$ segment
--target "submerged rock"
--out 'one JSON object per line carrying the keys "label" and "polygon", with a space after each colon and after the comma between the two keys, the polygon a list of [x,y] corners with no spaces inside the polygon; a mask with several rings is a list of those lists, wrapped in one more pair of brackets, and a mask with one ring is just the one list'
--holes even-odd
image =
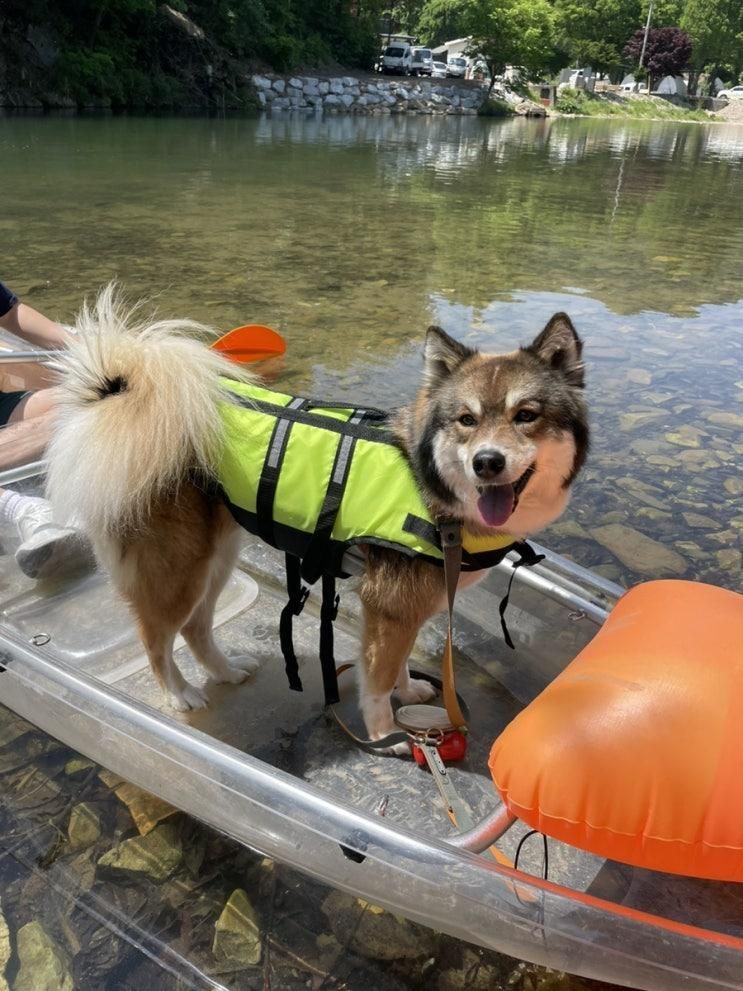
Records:
{"label": "submerged rock", "polygon": [[623,432],[627,432],[638,429],[665,415],[662,410],[655,410],[653,411],[631,412],[620,415],[620,428]]}
{"label": "submerged rock", "polygon": [[596,541],[611,552],[627,567],[639,573],[653,576],[672,575],[681,575],[686,571],[687,563],[681,555],[667,546],[624,524],[615,523],[594,528],[590,531]]}
{"label": "submerged rock", "polygon": [[156,881],[162,881],[170,876],[183,859],[183,851],[180,837],[172,825],[166,824],[145,835],[126,840],[103,855],[98,862],[99,867],[105,867],[113,870],[144,874]]}
{"label": "submerged rock", "polygon": [[743,495],[743,479],[737,478],[729,478],[722,484],[727,493],[733,496],[738,496]]}
{"label": "submerged rock", "polygon": [[704,436],[703,432],[693,426],[684,425],[677,431],[665,433],[665,437],[668,442],[677,446],[692,448],[699,448],[701,445],[701,437]]}
{"label": "submerged rock", "polygon": [[699,529],[717,529],[719,525],[716,520],[702,514],[691,512],[684,512],[683,517],[686,523],[690,528]]}
{"label": "submerged rock", "polygon": [[435,951],[436,939],[433,933],[403,918],[371,904],[362,899],[347,895],[339,891],[333,891],[323,902],[322,908],[337,939],[352,951],[370,959],[391,960],[429,956]]}
{"label": "submerged rock", "polygon": [[652,374],[646,369],[637,367],[628,369],[627,374],[628,381],[640,385],[650,385],[652,382]]}
{"label": "submerged rock", "polygon": [[74,991],[74,985],[69,957],[45,931],[39,922],[33,921],[23,926],[17,933],[17,947],[20,969],[13,985],[13,991]]}
{"label": "submerged rock", "polygon": [[124,782],[114,788],[115,794],[127,807],[141,835],[145,835],[152,831],[161,821],[175,814],[178,810],[170,804],[159,798],[128,782]]}
{"label": "submerged rock", "polygon": [[231,895],[216,923],[212,951],[219,961],[244,967],[257,965],[261,958],[262,939],[259,918],[245,891],[237,888]]}
{"label": "submerged rock", "polygon": [[743,557],[740,550],[733,548],[724,548],[716,552],[716,557],[721,569],[729,571],[736,571],[741,569],[741,561]]}
{"label": "submerged rock", "polygon": [[731,412],[721,411],[713,411],[705,414],[705,419],[709,422],[717,426],[730,427],[737,429],[743,430],[743,414],[739,414]]}
{"label": "submerged rock", "polygon": [[5,978],[5,973],[6,967],[11,955],[11,951],[10,936],[8,927],[2,912],[0,912],[0,991],[9,991],[9,987]]}
{"label": "submerged rock", "polygon": [[72,808],[68,828],[68,833],[70,844],[73,849],[83,849],[94,844],[99,838],[101,834],[101,828],[100,817],[94,808],[88,803],[80,803]]}

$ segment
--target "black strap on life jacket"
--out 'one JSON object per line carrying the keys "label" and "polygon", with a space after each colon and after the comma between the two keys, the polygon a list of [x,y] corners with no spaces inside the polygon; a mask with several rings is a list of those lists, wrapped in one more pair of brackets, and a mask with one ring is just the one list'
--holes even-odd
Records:
{"label": "black strap on life jacket", "polygon": [[[338,570],[339,561],[329,559],[332,533],[348,479],[357,438],[348,434],[340,437],[336,450],[332,472],[314,531],[302,562],[302,576],[309,584],[314,584],[320,576]],[[362,422],[366,410],[354,409],[348,423],[354,425]]]}
{"label": "black strap on life jacket", "polygon": [[[296,556],[287,554],[285,558],[289,599],[281,614],[280,625],[280,642],[290,686],[293,690],[303,691],[293,644],[293,617],[301,613],[310,589],[302,584],[303,578],[310,586],[322,578],[322,593],[319,652],[326,706],[336,704],[339,700],[334,651],[334,624],[340,599],[336,594],[335,579],[340,563],[331,552],[331,537],[349,474],[353,453],[357,438],[349,433],[339,437],[333,468],[313,536],[301,560]],[[274,432],[261,481],[272,478],[271,471],[276,470],[277,481],[291,421],[281,420],[287,426],[282,438]],[[354,408],[348,423],[353,427],[364,422],[370,412],[369,420],[377,420],[381,415],[380,411]],[[270,451],[275,448],[277,454],[269,461]],[[273,507],[273,495],[271,495],[271,511]]]}
{"label": "black strap on life jacket", "polygon": [[322,600],[320,622],[320,658],[326,707],[339,702],[339,695],[334,654],[334,622],[337,616],[340,597],[336,592],[335,577],[331,574],[323,574],[322,579]]}
{"label": "black strap on life jacket", "polygon": [[[256,512],[258,535],[267,543],[275,546],[273,511],[275,496],[281,469],[293,424],[292,420],[276,417],[266,453],[256,494]],[[288,404],[289,408],[300,410],[306,407],[307,401],[301,398],[295,398]]]}
{"label": "black strap on life jacket", "polygon": [[513,545],[509,550],[513,550],[519,555],[519,559],[513,566],[506,592],[499,605],[499,612],[502,630],[505,642],[510,649],[516,649],[510,635],[505,618],[505,613],[509,603],[509,599],[516,570],[523,565],[530,567],[539,563],[545,559],[545,555],[539,554],[524,540]]}
{"label": "black strap on life jacket", "polygon": [[296,691],[304,691],[298,669],[298,664],[293,643],[293,618],[301,613],[309,593],[309,588],[301,584],[301,568],[299,559],[293,555],[285,554],[285,561],[287,589],[289,598],[281,613],[279,626],[280,644],[285,663],[285,669],[290,689]]}

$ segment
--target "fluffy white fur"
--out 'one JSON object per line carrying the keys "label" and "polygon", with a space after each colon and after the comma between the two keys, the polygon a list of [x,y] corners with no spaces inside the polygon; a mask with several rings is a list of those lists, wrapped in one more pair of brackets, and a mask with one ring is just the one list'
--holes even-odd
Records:
{"label": "fluffy white fur", "polygon": [[[47,490],[59,519],[80,523],[95,540],[105,541],[106,536],[139,527],[156,496],[176,487],[190,469],[214,470],[219,460],[222,427],[218,404],[231,398],[220,382],[220,376],[250,381],[250,375],[217,352],[205,349],[203,343],[215,331],[188,320],[147,321],[141,305],[127,309],[111,284],[100,295],[92,308],[86,303],[77,321],[78,335],[57,363],[65,378],[56,429],[49,449]],[[100,399],[114,378],[122,379],[122,391]]]}

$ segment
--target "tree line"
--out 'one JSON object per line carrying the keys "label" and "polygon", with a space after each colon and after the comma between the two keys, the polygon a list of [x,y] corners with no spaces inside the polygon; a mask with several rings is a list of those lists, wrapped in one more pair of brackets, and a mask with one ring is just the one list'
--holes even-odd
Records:
{"label": "tree line", "polygon": [[[86,97],[105,96],[122,105],[243,104],[247,69],[264,67],[282,71],[326,66],[372,68],[383,31],[407,32],[431,47],[457,37],[473,37],[472,51],[487,63],[492,79],[508,65],[522,66],[531,77],[549,76],[565,65],[589,66],[614,78],[637,65],[649,0],[399,0],[391,5],[383,0],[169,0],[168,4],[153,0],[4,0],[0,5],[0,28],[4,41],[0,64],[8,88],[16,78],[43,77],[44,86],[84,103]],[[686,67],[692,70],[692,84],[701,72],[735,82],[743,68],[743,5],[740,0],[653,0],[653,27],[643,66],[651,75]]]}

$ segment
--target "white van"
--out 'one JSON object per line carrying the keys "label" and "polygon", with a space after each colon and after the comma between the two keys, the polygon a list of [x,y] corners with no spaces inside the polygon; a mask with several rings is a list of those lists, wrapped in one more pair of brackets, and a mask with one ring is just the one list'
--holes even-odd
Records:
{"label": "white van", "polygon": [[412,74],[420,76],[425,75],[431,76],[433,71],[433,55],[429,48],[417,47],[412,49],[412,63],[411,68]]}
{"label": "white van", "polygon": [[384,51],[381,68],[383,74],[391,74],[410,75],[412,64],[412,50],[409,44],[400,42],[396,42],[387,46]]}

